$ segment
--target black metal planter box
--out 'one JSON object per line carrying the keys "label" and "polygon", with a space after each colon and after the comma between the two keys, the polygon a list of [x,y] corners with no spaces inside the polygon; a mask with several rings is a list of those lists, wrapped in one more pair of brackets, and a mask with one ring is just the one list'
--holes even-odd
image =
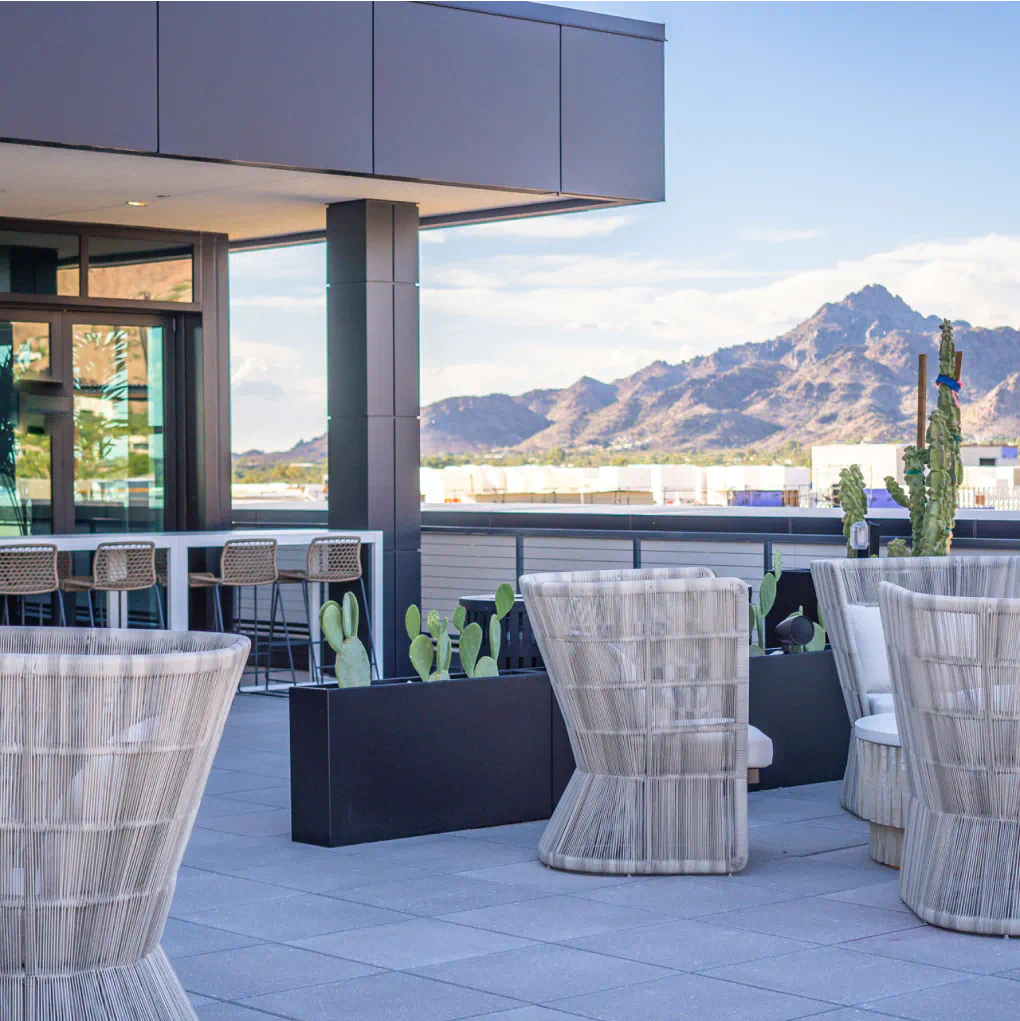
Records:
{"label": "black metal planter box", "polygon": [[846,765],[850,728],[832,651],[752,657],[750,661],[749,720],[772,739],[774,750],[773,765],[761,771],[761,790],[842,779]]}
{"label": "black metal planter box", "polygon": [[292,839],[321,846],[336,846],[548,818],[569,775],[564,763],[565,731],[545,671],[520,671],[495,677],[423,683],[394,680],[359,688],[297,687],[290,691]]}

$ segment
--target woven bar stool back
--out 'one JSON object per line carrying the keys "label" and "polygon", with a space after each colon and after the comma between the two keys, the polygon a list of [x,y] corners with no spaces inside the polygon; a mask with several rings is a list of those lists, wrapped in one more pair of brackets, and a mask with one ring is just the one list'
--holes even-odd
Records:
{"label": "woven bar stool back", "polygon": [[362,541],[356,536],[315,538],[309,545],[307,553],[307,580],[311,582],[351,582],[360,579],[362,574],[360,550]]}
{"label": "woven bar stool back", "polygon": [[277,543],[276,539],[234,539],[226,541],[222,550],[220,563],[221,583],[228,586],[255,586],[274,583],[278,580],[277,559]]}
{"label": "woven bar stool back", "polygon": [[918,917],[931,924],[965,932],[1004,936],[1020,936],[1020,609],[1020,600],[919,594],[886,582],[880,588],[880,603],[890,667],[898,728],[904,754],[909,792],[899,887],[900,898]]}
{"label": "woven bar stool back", "polygon": [[0,741],[4,795],[0,815],[0,1014],[5,1021],[194,1021],[195,1013],[160,944],[179,868],[249,645],[244,637],[220,634],[20,627],[0,629]]}
{"label": "woven bar stool back", "polygon": [[57,561],[57,548],[50,544],[0,546],[0,595],[11,595],[15,596],[52,593],[58,588]]}
{"label": "woven bar stool back", "polygon": [[155,558],[155,546],[152,542],[131,541],[101,543],[97,547],[93,565],[94,589],[108,591],[130,591],[150,588],[156,584]]}

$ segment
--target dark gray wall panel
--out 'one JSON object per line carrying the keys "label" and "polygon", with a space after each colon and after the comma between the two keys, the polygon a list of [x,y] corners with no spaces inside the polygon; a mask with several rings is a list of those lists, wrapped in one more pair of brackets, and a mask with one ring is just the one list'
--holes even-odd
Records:
{"label": "dark gray wall panel", "polygon": [[662,44],[649,40],[566,27],[562,28],[562,188],[564,192],[620,198],[662,200],[665,196],[664,161],[664,77]]}
{"label": "dark gray wall panel", "polygon": [[371,78],[371,3],[243,2],[165,2],[160,4],[160,150],[169,154],[370,173],[372,169]]}
{"label": "dark gray wall panel", "polygon": [[156,3],[0,2],[0,137],[67,144],[154,151],[157,144],[156,69]]}
{"label": "dark gray wall panel", "polygon": [[384,175],[554,191],[559,189],[559,26],[441,7],[408,3],[379,3],[375,15],[375,173]]}

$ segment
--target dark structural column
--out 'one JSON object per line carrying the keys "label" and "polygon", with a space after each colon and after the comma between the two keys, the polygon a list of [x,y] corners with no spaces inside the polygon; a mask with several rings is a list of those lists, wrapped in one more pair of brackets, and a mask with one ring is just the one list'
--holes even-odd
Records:
{"label": "dark structural column", "polygon": [[384,612],[385,656],[379,667],[387,677],[410,672],[403,621],[405,607],[421,599],[419,459],[418,210],[414,204],[361,200],[334,204],[327,208],[327,328],[329,527],[333,529],[378,529],[384,532]]}

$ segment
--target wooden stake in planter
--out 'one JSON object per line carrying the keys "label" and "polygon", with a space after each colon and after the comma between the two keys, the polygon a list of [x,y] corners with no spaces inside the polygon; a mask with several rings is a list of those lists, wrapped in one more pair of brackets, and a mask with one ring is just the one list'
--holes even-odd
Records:
{"label": "wooden stake in planter", "polygon": [[916,446],[919,451],[924,449],[925,444],[926,416],[927,354],[922,352],[918,357],[918,386],[917,409],[917,437]]}

